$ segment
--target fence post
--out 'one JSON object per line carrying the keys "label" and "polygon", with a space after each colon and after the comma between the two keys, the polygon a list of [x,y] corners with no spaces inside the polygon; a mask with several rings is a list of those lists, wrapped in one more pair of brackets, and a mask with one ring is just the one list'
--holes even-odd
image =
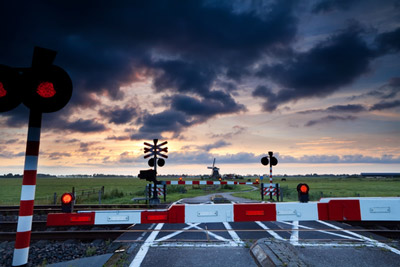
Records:
{"label": "fence post", "polygon": [[280,189],[279,184],[280,183],[276,183],[276,188],[277,202],[279,202]]}
{"label": "fence post", "polygon": [[58,193],[54,192],[54,197],[53,204],[56,205],[57,203],[57,194]]}
{"label": "fence post", "polygon": [[164,189],[164,202],[166,202],[167,189],[166,184],[163,185]]}
{"label": "fence post", "polygon": [[261,183],[261,197],[263,202],[264,198],[264,189],[263,191],[264,187],[264,183]]}
{"label": "fence post", "polygon": [[101,190],[102,192],[103,197],[104,195],[104,186],[102,186]]}

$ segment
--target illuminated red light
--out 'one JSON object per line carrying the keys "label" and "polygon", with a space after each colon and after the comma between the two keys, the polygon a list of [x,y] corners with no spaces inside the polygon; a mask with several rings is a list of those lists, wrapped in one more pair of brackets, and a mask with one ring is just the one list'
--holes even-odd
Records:
{"label": "illuminated red light", "polygon": [[306,185],[302,185],[300,188],[300,192],[305,193],[309,192],[308,191],[308,189]]}
{"label": "illuminated red light", "polygon": [[155,221],[161,220],[165,220],[167,219],[167,215],[148,215],[147,218],[150,222],[151,220]]}
{"label": "illuminated red light", "polygon": [[56,93],[53,83],[49,82],[41,82],[38,86],[37,88],[37,92],[40,96],[45,98],[49,98],[53,97]]}
{"label": "illuminated red light", "polygon": [[71,217],[70,220],[72,222],[89,222],[93,219],[92,218],[91,216],[74,216],[76,217]]}
{"label": "illuminated red light", "polygon": [[70,194],[64,194],[61,199],[61,201],[65,204],[69,204],[73,199],[72,195]]}
{"label": "illuminated red light", "polygon": [[262,210],[248,210],[250,211],[246,211],[246,215],[249,216],[262,216],[264,215],[264,211]]}
{"label": "illuminated red light", "polygon": [[2,82],[0,82],[0,97],[3,97],[7,95],[7,91],[5,90]]}

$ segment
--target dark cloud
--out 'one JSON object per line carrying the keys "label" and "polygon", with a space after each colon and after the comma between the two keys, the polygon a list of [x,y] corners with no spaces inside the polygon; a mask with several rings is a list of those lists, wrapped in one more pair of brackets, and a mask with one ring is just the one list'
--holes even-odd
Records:
{"label": "dark cloud", "polygon": [[64,130],[78,132],[85,133],[102,132],[106,130],[106,128],[104,125],[94,121],[95,120],[90,120],[78,119],[77,121],[71,122],[64,121],[64,124],[58,125],[57,126],[60,130]]}
{"label": "dark cloud", "polygon": [[231,132],[226,132],[222,134],[211,134],[211,137],[214,138],[220,138],[229,139],[233,137],[234,136],[242,134],[246,132],[247,128],[245,127],[240,126],[238,125],[234,125],[236,126],[232,127],[233,131]]}
{"label": "dark cloud", "polygon": [[393,101],[383,101],[379,103],[374,104],[370,109],[370,110],[374,111],[375,110],[382,110],[389,109],[393,108],[400,107],[400,100],[395,100]]}
{"label": "dark cloud", "polygon": [[263,105],[263,109],[270,112],[275,110],[280,105],[289,102],[301,99],[315,97],[324,97],[336,91],[342,86],[349,84],[369,70],[369,63],[374,57],[374,52],[368,47],[366,43],[361,37],[362,30],[356,25],[352,25],[338,34],[331,36],[308,51],[299,53],[289,61],[274,65],[266,65],[257,73],[261,77],[269,77],[282,86],[281,90],[274,92],[270,89],[264,86],[257,87],[253,93],[253,96],[264,98],[266,101]]}
{"label": "dark cloud", "polygon": [[[216,105],[209,113],[211,117],[220,114],[232,113],[244,109],[232,96],[241,78],[252,73],[248,70],[266,54],[290,50],[290,46],[297,32],[297,20],[294,14],[295,1],[273,1],[262,4],[262,10],[257,2],[249,2],[244,9],[237,8],[229,1],[215,3],[208,1],[173,1],[161,0],[156,3],[145,1],[120,1],[113,3],[98,0],[96,4],[74,1],[67,3],[51,2],[25,3],[23,10],[19,4],[8,1],[0,4],[0,16],[8,23],[0,25],[0,35],[9,37],[7,42],[0,42],[0,53],[1,63],[17,66],[30,66],[32,47],[36,45],[59,51],[55,63],[69,71],[74,84],[73,96],[67,107],[70,111],[69,115],[81,111],[77,108],[94,108],[100,104],[96,96],[108,96],[110,100],[121,100],[125,97],[120,87],[140,80],[138,74],[152,79],[155,92],[170,92],[176,101],[170,103],[181,109],[170,108],[166,113],[175,113],[179,111],[189,114],[189,110],[176,102],[181,94],[191,94],[187,97],[197,97],[203,122],[209,118],[204,110],[209,100]],[[133,110],[117,109],[100,112],[112,122],[118,124],[128,122],[134,115]],[[202,121],[198,118],[182,118],[171,126],[176,133],[193,124],[192,121]],[[95,125],[90,126],[94,131],[103,129],[102,125]],[[9,123],[23,125],[19,120],[13,119]],[[166,114],[153,114],[154,120]],[[73,125],[80,131],[79,122]],[[155,128],[164,129],[163,123]],[[142,131],[148,128],[144,123]],[[153,133],[160,136],[163,132]]]}
{"label": "dark cloud", "polygon": [[104,140],[110,140],[123,141],[128,140],[131,138],[128,136],[109,136]]}
{"label": "dark cloud", "polygon": [[358,95],[350,97],[349,100],[353,100],[362,98],[371,97],[382,99],[383,100],[396,98],[400,91],[400,77],[393,77],[386,83],[378,88],[363,94]]}
{"label": "dark cloud", "polygon": [[223,140],[220,140],[216,142],[215,143],[202,146],[197,147],[202,150],[207,151],[207,152],[213,149],[218,148],[229,146],[232,144]]}
{"label": "dark cloud", "polygon": [[180,111],[190,116],[210,118],[216,115],[221,114],[226,114],[233,113],[246,110],[244,106],[236,103],[234,99],[230,95],[225,93],[221,91],[212,91],[208,93],[206,98],[202,100],[199,100],[196,98],[183,95],[176,95],[171,98],[171,108],[175,110]]}
{"label": "dark cloud", "polygon": [[11,145],[9,144],[14,144],[19,142],[19,139],[11,139],[7,140],[0,140],[0,144]]}
{"label": "dark cloud", "polygon": [[167,110],[157,114],[147,114],[141,119],[143,124],[136,132],[131,135],[131,139],[135,140],[146,139],[164,139],[161,134],[165,132],[170,132],[174,133],[174,136],[177,137],[183,129],[192,125],[196,123],[196,121],[189,121],[187,117],[183,112],[175,111],[171,110]]}
{"label": "dark cloud", "polygon": [[131,122],[134,117],[138,115],[137,109],[134,107],[128,106],[123,107],[125,108],[118,108],[120,107],[101,109],[99,112],[99,114],[107,119],[109,123],[120,124],[125,124]]}
{"label": "dark cloud", "polygon": [[71,157],[71,155],[72,154],[68,153],[55,152],[53,153],[48,154],[48,158],[51,160],[57,160],[67,157]]}
{"label": "dark cloud", "polygon": [[382,33],[376,37],[375,41],[378,47],[379,52],[383,54],[392,53],[396,53],[400,51],[400,27],[395,30],[390,32],[388,32]]}
{"label": "dark cloud", "polygon": [[315,13],[324,13],[331,12],[337,10],[346,10],[348,9],[356,3],[359,1],[357,0],[321,0],[314,4],[312,8],[312,12]]}
{"label": "dark cloud", "polygon": [[337,105],[329,107],[325,109],[319,109],[309,110],[298,112],[298,114],[303,114],[318,113],[322,112],[333,113],[356,113],[363,112],[367,110],[363,105],[357,104],[349,104],[347,105]]}
{"label": "dark cloud", "polygon": [[352,121],[356,119],[357,119],[357,117],[350,115],[346,116],[342,116],[331,115],[315,120],[311,120],[306,123],[305,126],[309,127],[312,126],[319,124],[323,124],[330,123],[337,121]]}

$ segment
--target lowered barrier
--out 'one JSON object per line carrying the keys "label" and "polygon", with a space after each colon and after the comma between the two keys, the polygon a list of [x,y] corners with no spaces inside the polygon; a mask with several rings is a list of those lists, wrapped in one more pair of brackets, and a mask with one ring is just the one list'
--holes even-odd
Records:
{"label": "lowered barrier", "polygon": [[202,223],[225,222],[273,221],[307,221],[312,220],[335,221],[400,221],[400,197],[394,197],[392,198],[324,198],[317,202],[300,203],[296,202],[278,203],[246,203],[224,204],[173,204],[168,209],[156,210],[116,210],[84,211],[76,213],[58,213],[48,214],[47,222],[47,226],[92,225],[123,224],[170,223]]}

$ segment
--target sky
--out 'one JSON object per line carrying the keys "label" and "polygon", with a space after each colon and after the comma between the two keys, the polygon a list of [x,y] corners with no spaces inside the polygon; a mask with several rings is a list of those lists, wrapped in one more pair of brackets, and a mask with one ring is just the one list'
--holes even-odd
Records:
{"label": "sky", "polygon": [[[168,158],[164,167],[158,169],[159,174],[208,174],[214,157],[221,173],[256,174],[270,173],[259,161],[272,150],[278,161],[273,174],[358,174],[362,172],[400,172],[400,0],[384,0],[249,1],[245,0],[208,1],[102,1],[1,1],[0,6],[0,64],[16,67],[31,67],[34,46],[56,50],[58,54],[54,62],[69,73],[74,86],[71,100],[61,111],[43,114],[38,172],[54,174],[138,174],[139,170],[149,168],[143,152],[144,144],[155,138],[168,142]],[[0,174],[23,173],[29,111],[22,103],[16,109],[0,114]]]}

